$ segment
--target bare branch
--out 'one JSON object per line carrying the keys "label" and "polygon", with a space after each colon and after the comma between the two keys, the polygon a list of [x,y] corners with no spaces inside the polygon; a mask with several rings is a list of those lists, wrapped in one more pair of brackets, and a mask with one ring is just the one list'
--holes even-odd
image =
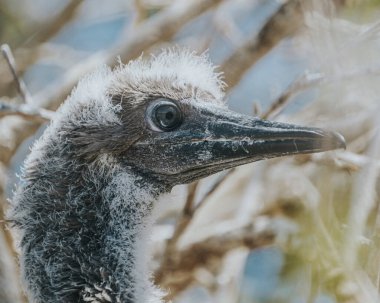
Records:
{"label": "bare branch", "polygon": [[71,0],[67,5],[58,15],[54,16],[48,24],[44,24],[41,28],[43,29],[38,34],[33,37],[33,41],[36,43],[41,43],[47,41],[53,37],[61,30],[63,26],[67,24],[75,17],[79,7],[83,4],[83,0]]}
{"label": "bare branch", "polygon": [[[43,29],[35,35],[31,34],[32,38],[29,40],[32,40],[34,45],[33,47],[29,47],[27,52],[26,50],[21,48],[14,50],[14,54],[17,62],[17,67],[14,68],[15,74],[22,75],[28,67],[35,63],[39,59],[44,56],[46,52],[43,46],[41,47],[43,43],[49,40],[59,32],[65,24],[68,24],[75,16],[78,9],[83,2],[83,0],[71,0],[64,9],[60,11],[57,15],[53,17],[47,22],[38,26]],[[0,68],[0,74],[3,78],[6,74],[1,65]],[[4,85],[0,83],[0,90],[5,89]],[[3,82],[9,82],[7,76]]]}
{"label": "bare branch", "polygon": [[188,190],[188,194],[184,209],[184,214],[190,214],[193,212],[193,208],[195,201],[195,197],[199,182],[197,181],[190,184],[189,183]]}
{"label": "bare branch", "polygon": [[324,77],[320,74],[316,74],[310,78],[310,74],[305,74],[297,79],[290,85],[284,91],[270,106],[267,111],[262,114],[262,118],[265,119],[272,117],[281,111],[288,103],[290,99],[300,92],[315,85],[320,84]]}
{"label": "bare branch", "polygon": [[260,247],[267,246],[273,243],[275,237],[273,232],[267,230],[257,231],[254,225],[252,224],[221,235],[217,235],[194,244],[183,250],[177,250],[170,254],[155,272],[155,282],[163,288],[170,290],[165,299],[169,301],[171,300],[188,287],[195,281],[194,272],[197,268],[204,267],[214,267],[219,264],[227,252],[240,247],[245,247],[249,249],[254,249]]}
{"label": "bare branch", "polygon": [[192,218],[194,214],[194,208],[195,196],[196,192],[199,182],[192,182],[188,187],[188,193],[185,205],[181,216],[178,220],[173,236],[167,241],[166,251],[165,255],[169,255],[171,251],[175,249],[175,246],[178,240],[185,231],[190,223]]}
{"label": "bare branch", "polygon": [[134,0],[134,6],[136,11],[135,24],[138,24],[144,21],[148,16],[148,12],[144,2],[141,0]]}
{"label": "bare branch", "polygon": [[127,62],[132,59],[138,57],[143,52],[159,42],[169,41],[181,27],[191,20],[210,9],[220,4],[224,0],[197,0],[193,1],[176,1],[171,5],[139,25],[133,28],[133,30],[129,31],[126,36],[121,38],[120,43],[105,53],[97,53],[68,71],[58,82],[49,87],[35,98],[40,107],[52,109],[56,109],[61,102],[65,99],[72,89],[83,76],[103,63],[113,66],[117,63],[115,59],[119,56],[123,62]]}
{"label": "bare branch", "polygon": [[[228,235],[223,235],[218,238],[212,238],[210,242],[206,241],[192,245],[189,249],[183,252],[179,252],[176,246],[177,242],[187,229],[191,222],[194,216],[200,209],[207,199],[212,195],[234,170],[232,169],[218,179],[204,196],[197,206],[194,207],[194,198],[198,183],[194,183],[189,187],[189,192],[182,216],[179,219],[172,237],[168,241],[165,248],[164,257],[160,264],[160,269],[155,273],[161,276],[155,279],[160,280],[163,274],[162,272],[167,270],[167,268],[174,269],[181,272],[187,270],[186,264],[189,262],[194,262],[194,267],[190,266],[193,270],[197,261],[206,262],[207,258],[211,258],[216,256],[216,253],[220,258],[231,248],[224,242],[228,240]],[[176,286],[177,291],[181,291],[190,285],[194,278],[190,271],[186,280],[182,280],[180,287]],[[164,282],[160,284],[167,289],[170,289],[170,293],[166,299],[171,299],[176,296],[173,290],[173,285]],[[242,238],[231,238],[231,244],[235,249],[238,242],[240,246],[247,241],[242,241]],[[223,241],[223,249],[227,249],[222,254],[220,245],[212,246],[221,241]],[[239,231],[230,233],[232,235],[242,237],[247,233],[239,235]],[[203,255],[205,259],[196,260],[200,255]],[[173,276],[173,272],[168,273],[165,271],[165,275]],[[193,261],[189,260],[188,255],[192,255]],[[172,262],[174,258],[178,264],[177,265]],[[246,228],[252,230],[251,226]],[[253,242],[257,243],[257,239]],[[179,282],[175,278],[174,281]],[[198,264],[200,267],[202,264]]]}
{"label": "bare branch", "polygon": [[3,101],[0,100],[0,118],[11,115],[17,115],[22,117],[28,120],[34,120],[42,122],[48,121],[54,117],[54,112],[48,110],[35,108],[29,105],[23,104],[16,104]]}
{"label": "bare branch", "polygon": [[255,116],[260,116],[262,115],[262,111],[261,106],[258,102],[254,102],[252,108],[252,114]]}
{"label": "bare branch", "polygon": [[343,75],[329,76],[319,73],[313,73],[307,72],[298,78],[286,88],[278,98],[272,103],[268,109],[262,116],[263,119],[273,118],[274,117],[281,113],[283,109],[287,106],[292,99],[301,92],[311,88],[326,84],[353,80],[361,78],[376,76],[380,75],[380,66],[373,66],[375,67],[361,69],[353,71],[346,71]]}
{"label": "bare branch", "polygon": [[16,71],[16,69],[17,71],[15,59],[9,46],[10,45],[5,44],[1,45],[1,50],[2,54],[6,61],[12,75],[15,83],[16,83],[18,92],[19,92],[22,97],[24,102],[27,103],[31,103],[31,96],[24,82],[21,77],[18,76]]}
{"label": "bare branch", "polygon": [[258,34],[253,37],[242,46],[235,51],[222,65],[221,68],[225,73],[225,80],[230,89],[238,83],[248,69],[277,45],[280,41],[288,36],[293,35],[302,24],[303,22],[303,15],[301,6],[302,0],[289,0],[282,4],[277,11],[266,23]]}
{"label": "bare branch", "polygon": [[200,209],[207,200],[232,173],[235,169],[231,169],[219,178],[207,192],[203,197],[201,201],[194,207],[196,190],[197,190],[199,182],[194,182],[189,185],[189,191],[185,205],[183,210],[182,215],[178,220],[178,222],[175,228],[174,234],[168,242],[166,247],[166,251],[164,255],[170,255],[170,251],[174,250],[177,242],[187,229],[197,211],[201,210]]}
{"label": "bare branch", "polygon": [[229,170],[224,174],[218,178],[218,179],[207,192],[203,197],[201,201],[197,204],[193,212],[195,212],[194,213],[200,209],[207,200],[222,184],[235,170],[235,168],[233,168]]}

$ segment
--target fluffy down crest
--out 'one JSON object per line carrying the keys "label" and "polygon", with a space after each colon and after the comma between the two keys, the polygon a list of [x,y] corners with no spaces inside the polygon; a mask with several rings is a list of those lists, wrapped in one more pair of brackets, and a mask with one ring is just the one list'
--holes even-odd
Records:
{"label": "fluffy down crest", "polygon": [[205,101],[221,104],[224,96],[223,89],[225,85],[221,78],[221,73],[214,72],[216,68],[209,60],[207,54],[198,55],[188,50],[175,48],[176,49],[166,49],[156,56],[154,55],[147,59],[141,57],[125,65],[121,64],[114,72],[114,80],[112,83],[111,91],[115,94],[122,94],[126,89],[137,94],[170,97],[178,99],[192,98],[197,99],[200,97]]}
{"label": "fluffy down crest", "polygon": [[199,55],[186,49],[174,48],[163,50],[159,55],[152,55],[148,58],[140,57],[125,64],[121,64],[113,70],[107,66],[102,66],[81,80],[70,96],[59,110],[60,116],[56,118],[54,124],[60,125],[60,121],[69,119],[74,122],[81,123],[107,125],[118,123],[118,112],[122,109],[120,104],[116,104],[110,99],[114,96],[132,103],[141,103],[153,97],[163,97],[178,100],[192,99],[223,106],[224,89],[225,84],[221,78],[221,74],[215,71],[216,67],[210,62],[206,53]]}

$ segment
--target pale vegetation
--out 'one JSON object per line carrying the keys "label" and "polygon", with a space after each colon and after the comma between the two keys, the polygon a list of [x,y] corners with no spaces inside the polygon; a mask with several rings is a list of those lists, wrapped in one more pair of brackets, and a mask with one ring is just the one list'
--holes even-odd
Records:
{"label": "pale vegetation", "polygon": [[[254,103],[251,113],[270,119],[322,127],[342,133],[347,141],[347,150],[264,161],[232,170],[185,187],[178,187],[155,229],[152,248],[154,255],[153,269],[156,283],[170,292],[166,300],[176,302],[197,302],[195,289],[203,288],[209,293],[201,298],[202,302],[253,302],[242,298],[242,278],[247,258],[253,250],[274,245],[280,249],[288,262],[280,274],[286,280],[295,268],[302,267],[306,273],[302,288],[306,293],[307,302],[313,302],[320,293],[326,294],[339,303],[357,302],[374,303],[380,301],[380,202],[379,198],[380,148],[380,44],[380,1],[350,0],[298,0],[278,1],[278,7],[257,32],[244,36],[229,13],[236,6],[261,5],[264,0],[190,0],[135,0],[124,7],[134,13],[133,22],[127,22],[117,41],[103,50],[84,56],[68,46],[55,44],[53,38],[67,25],[83,17],[89,1],[70,0],[51,18],[29,27],[22,14],[17,15],[7,0],[0,3],[0,42],[12,46],[3,45],[0,61],[0,200],[2,208],[0,238],[0,302],[26,302],[20,286],[14,241],[4,217],[13,180],[12,175],[16,154],[30,136],[34,135],[49,120],[54,118],[54,112],[82,76],[103,63],[116,65],[118,55],[123,62],[176,43],[175,37],[182,28],[206,13],[211,30],[179,42],[198,52],[204,52],[212,42],[214,31],[222,35],[232,51],[219,63],[230,92],[239,84],[258,61],[285,43],[289,44],[290,56],[306,61],[304,72],[271,100],[262,100],[265,106]],[[48,61],[62,68],[62,76],[37,92],[30,93],[22,77],[33,65],[42,61]],[[298,297],[299,287],[294,286],[294,298]],[[247,94],[245,102],[249,105],[253,100]]]}

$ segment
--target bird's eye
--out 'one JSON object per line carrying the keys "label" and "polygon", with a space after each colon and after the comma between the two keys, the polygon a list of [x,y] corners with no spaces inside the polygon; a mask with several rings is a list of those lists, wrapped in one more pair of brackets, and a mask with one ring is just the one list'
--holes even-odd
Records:
{"label": "bird's eye", "polygon": [[179,108],[174,102],[166,100],[161,100],[154,104],[153,108],[151,108],[149,115],[150,115],[150,119],[154,124],[157,128],[163,131],[170,131],[175,129],[181,125],[183,119],[181,110]]}

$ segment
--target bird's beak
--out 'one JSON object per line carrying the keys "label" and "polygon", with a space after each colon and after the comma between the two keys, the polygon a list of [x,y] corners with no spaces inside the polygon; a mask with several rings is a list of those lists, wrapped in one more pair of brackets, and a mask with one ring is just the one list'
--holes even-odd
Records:
{"label": "bird's beak", "polygon": [[[228,110],[220,110],[198,109],[188,124],[183,126],[175,136],[168,137],[169,140],[162,138],[155,144],[156,152],[161,156],[159,161],[163,165],[167,164],[166,174],[178,179],[177,183],[187,183],[223,170],[251,162],[271,158],[288,155],[322,152],[345,147],[345,140],[340,134],[316,128],[299,126],[285,123],[272,122],[245,115],[241,115]],[[156,169],[160,166],[156,161]],[[165,150],[159,151],[165,146]]]}

